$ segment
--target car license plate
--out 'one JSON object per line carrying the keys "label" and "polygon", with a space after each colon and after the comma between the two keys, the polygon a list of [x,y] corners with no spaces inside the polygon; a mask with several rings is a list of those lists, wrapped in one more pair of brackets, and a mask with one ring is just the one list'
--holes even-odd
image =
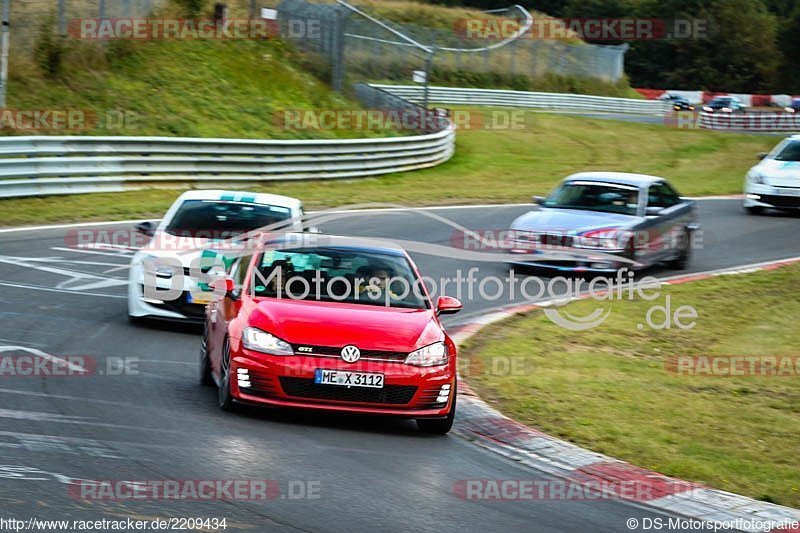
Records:
{"label": "car license plate", "polygon": [[800,188],[796,189],[780,189],[778,190],[780,195],[785,196],[800,196]]}
{"label": "car license plate", "polygon": [[196,304],[205,305],[213,301],[214,296],[213,292],[198,291],[194,292],[189,292],[187,295],[187,303],[192,303]]}
{"label": "car license plate", "polygon": [[315,369],[314,384],[322,384],[352,387],[380,388],[384,387],[384,374],[351,372],[334,370]]}

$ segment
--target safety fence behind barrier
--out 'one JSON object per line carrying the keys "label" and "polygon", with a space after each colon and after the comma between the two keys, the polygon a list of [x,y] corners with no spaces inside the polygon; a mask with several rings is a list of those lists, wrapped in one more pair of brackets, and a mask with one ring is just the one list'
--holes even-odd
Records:
{"label": "safety fence behind barrier", "polygon": [[[539,108],[570,112],[600,112],[664,116],[671,108],[671,104],[660,101],[559,93],[547,93],[520,91],[431,86],[429,90],[429,101],[442,104],[455,105],[503,106]],[[376,87],[413,102],[422,102],[424,98],[424,88],[419,86],[370,84]]]}

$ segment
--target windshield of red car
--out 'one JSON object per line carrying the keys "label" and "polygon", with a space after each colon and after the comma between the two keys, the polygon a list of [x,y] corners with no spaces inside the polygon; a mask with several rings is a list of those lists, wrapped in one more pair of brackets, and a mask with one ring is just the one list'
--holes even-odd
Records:
{"label": "windshield of red car", "polygon": [[559,187],[544,201],[542,206],[550,208],[574,209],[605,212],[636,216],[638,208],[638,188],[626,186],[609,184],[584,182],[567,182]]}
{"label": "windshield of red car", "polygon": [[258,258],[251,285],[252,294],[258,297],[287,298],[305,300],[333,301],[368,305],[419,309],[429,309],[429,302],[421,287],[421,283],[405,256],[346,248],[268,249]]}

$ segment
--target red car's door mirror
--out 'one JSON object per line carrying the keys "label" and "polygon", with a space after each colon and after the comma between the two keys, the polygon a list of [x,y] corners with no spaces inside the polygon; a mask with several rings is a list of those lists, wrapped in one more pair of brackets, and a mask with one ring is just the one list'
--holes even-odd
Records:
{"label": "red car's door mirror", "polygon": [[438,315],[447,314],[452,314],[456,313],[462,309],[462,303],[457,299],[452,297],[446,296],[440,296],[437,301],[436,306],[436,311]]}

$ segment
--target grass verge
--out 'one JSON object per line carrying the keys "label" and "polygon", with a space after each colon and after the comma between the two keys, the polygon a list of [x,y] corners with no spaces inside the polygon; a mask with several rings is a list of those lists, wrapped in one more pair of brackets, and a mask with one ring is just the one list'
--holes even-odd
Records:
{"label": "grass verge", "polygon": [[[352,180],[265,183],[252,189],[300,197],[310,209],[366,202],[390,202],[414,205],[527,202],[533,194],[545,194],[563,177],[573,172],[598,169],[649,173],[663,176],[671,180],[683,195],[739,193],[744,173],[755,161],[755,153],[769,149],[776,143],[773,137],[671,129],[661,125],[650,125],[564,115],[555,115],[518,110],[524,117],[525,128],[459,130],[456,154],[449,162],[436,168],[366,179]],[[0,200],[1,224],[7,226],[74,221],[140,218],[162,215],[177,195],[178,191],[153,189],[110,194],[94,194]],[[484,126],[498,125],[506,110],[472,109],[481,114]]]}
{"label": "grass verge", "polygon": [[[259,138],[361,137],[380,133],[341,129],[305,130],[286,128],[280,112],[287,110],[361,109],[360,104],[330,90],[328,86],[301,68],[299,54],[280,40],[130,40],[93,42],[69,37],[52,37],[46,17],[37,35],[33,30],[36,52],[32,58],[20,47],[11,57],[7,108],[22,110],[61,110],[84,111],[85,120],[72,131],[32,131],[0,123],[1,134],[165,135],[169,136]],[[178,12],[158,15],[181,19],[185,14]]]}
{"label": "grass verge", "polygon": [[[513,375],[495,375],[491,372],[477,373],[468,380],[478,393],[512,418],[579,445],[662,473],[784,505],[800,507],[800,471],[796,468],[797,445],[796,428],[800,426],[800,373],[789,377],[763,376],[726,377],[702,375],[680,375],[666,369],[669,356],[774,355],[800,356],[796,341],[796,317],[800,315],[800,301],[785,296],[794,293],[800,278],[800,266],[794,265],[773,271],[721,277],[674,286],[663,286],[656,301],[615,301],[609,318],[597,328],[577,333],[558,327],[539,312],[517,316],[484,329],[461,350],[462,356],[480,359],[481,368],[490,368],[493,357],[523,358],[529,371]],[[699,315],[693,329],[638,329],[652,304],[663,305],[669,295],[673,311],[681,305],[692,305]],[[587,300],[569,304],[572,315],[586,316],[600,304]]]}

